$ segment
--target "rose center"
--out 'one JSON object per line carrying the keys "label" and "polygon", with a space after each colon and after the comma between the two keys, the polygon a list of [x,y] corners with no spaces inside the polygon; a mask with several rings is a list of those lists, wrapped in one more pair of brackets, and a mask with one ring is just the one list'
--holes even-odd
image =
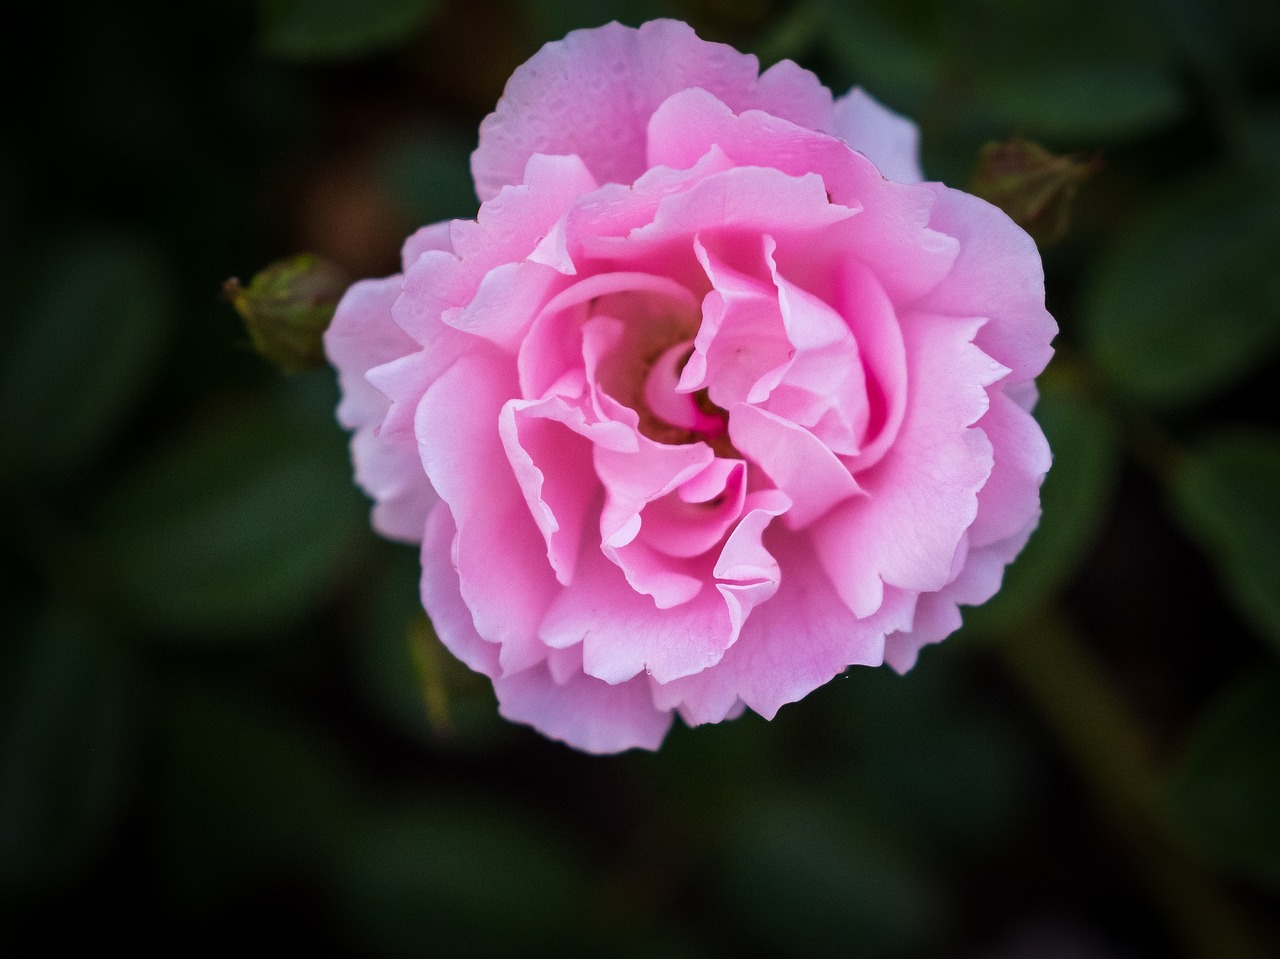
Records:
{"label": "rose center", "polygon": [[641,430],[652,439],[671,444],[706,442],[714,447],[727,444],[727,412],[712,402],[706,389],[691,392],[678,389],[680,375],[693,350],[692,340],[684,340],[666,348],[652,360],[644,380],[640,407]]}

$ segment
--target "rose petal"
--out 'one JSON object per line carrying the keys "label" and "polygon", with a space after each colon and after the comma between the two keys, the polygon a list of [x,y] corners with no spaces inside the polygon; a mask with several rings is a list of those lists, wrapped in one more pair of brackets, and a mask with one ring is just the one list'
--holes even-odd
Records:
{"label": "rose petal", "polygon": [[514,370],[495,349],[476,339],[477,349],[453,363],[426,391],[419,406],[415,424],[423,465],[436,490],[449,507],[457,526],[455,558],[463,599],[471,610],[477,633],[501,645],[501,664],[505,672],[517,672],[543,660],[546,651],[535,634],[559,586],[546,559],[546,543],[531,516],[498,434],[498,420],[503,404],[516,388]]}
{"label": "rose petal", "polygon": [[1054,352],[1050,344],[1058,328],[1044,306],[1043,268],[1034,241],[998,208],[974,196],[936,184],[927,185],[937,197],[930,216],[930,227],[960,241],[960,253],[947,277],[920,302],[918,309],[953,316],[986,316],[988,320],[974,341],[986,354],[1010,369],[1009,385],[1038,376]]}
{"label": "rose petal", "polygon": [[560,683],[551,676],[547,665],[540,666],[495,679],[494,686],[501,714],[510,721],[531,725],[544,735],[589,753],[612,754],[635,748],[654,750],[660,745],[672,722],[672,713],[655,709],[644,677],[638,677],[628,682],[612,685],[580,672]]}
{"label": "rose petal", "polygon": [[723,721],[742,702],[766,718],[772,718],[782,705],[800,699],[852,665],[878,665],[882,660],[885,633],[910,627],[916,596],[889,587],[879,610],[870,617],[858,618],[845,605],[823,572],[814,562],[806,533],[791,533],[773,523],[764,542],[783,572],[778,590],[771,600],[756,607],[743,627],[737,641],[713,668],[663,684],[651,677],[653,700],[660,709],[677,709],[689,724]]}
{"label": "rose petal", "polygon": [[392,321],[391,310],[400,290],[400,276],[355,283],[342,298],[324,338],[326,355],[338,371],[342,397],[336,414],[341,424],[354,431],[350,446],[357,484],[374,500],[372,520],[375,529],[387,537],[407,542],[421,541],[426,515],[437,499],[418,460],[416,444],[410,435],[381,434],[380,427],[392,403],[368,378],[369,370],[416,349],[416,344]]}
{"label": "rose petal", "polygon": [[1050,450],[1039,426],[1028,412],[1003,393],[997,392],[991,396],[989,410],[977,423],[992,443],[994,459],[992,473],[978,495],[978,511],[969,533],[974,547],[981,547],[1016,534],[1038,516],[1040,511],[1039,489],[1052,462]]}
{"label": "rose petal", "polygon": [[875,467],[858,473],[858,482],[869,495],[846,502],[812,530],[819,557],[841,596],[859,616],[868,616],[880,606],[883,584],[921,592],[936,591],[950,581],[957,546],[977,513],[977,495],[992,470],[991,443],[980,430],[967,428],[985,413],[989,402],[984,387],[1007,372],[970,342],[983,322],[917,314],[904,318],[903,327],[910,375],[907,413],[895,444]]}
{"label": "rose petal", "polygon": [[834,102],[833,132],[853,148],[870,158],[886,178],[903,183],[918,183],[924,180],[919,153],[919,128],[913,121],[885,107],[860,88],[856,87]]}
{"label": "rose petal", "polygon": [[472,157],[472,170],[479,196],[487,201],[505,186],[520,182],[528,158],[536,154],[579,155],[600,182],[631,183],[645,171],[645,136],[650,115],[670,94],[693,87],[706,89],[739,110],[757,106],[811,127],[825,128],[831,123],[831,94],[812,75],[789,63],[777,65],[758,77],[758,61],[727,46],[703,41],[684,22],[657,19],[634,29],[612,23],[593,30],[576,30],[560,41],[547,44],[513,74],[494,112],[481,123],[479,146]]}

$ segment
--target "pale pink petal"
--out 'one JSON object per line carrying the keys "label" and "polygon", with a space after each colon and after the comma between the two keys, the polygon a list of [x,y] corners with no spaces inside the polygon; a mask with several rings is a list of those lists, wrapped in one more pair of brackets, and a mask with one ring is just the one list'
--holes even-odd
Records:
{"label": "pale pink petal", "polygon": [[417,446],[399,439],[390,439],[379,436],[375,427],[367,427],[354,432],[350,446],[357,484],[374,500],[371,525],[382,535],[401,542],[416,543],[421,541],[427,514],[438,500],[427,479],[418,455]]}
{"label": "pale pink petal", "polygon": [[564,277],[552,268],[535,262],[523,261],[498,265],[484,275],[471,301],[466,306],[447,309],[441,314],[441,321],[463,332],[486,338],[513,353],[518,350],[528,328],[544,304],[549,301],[564,283]]}
{"label": "pale pink petal", "polygon": [[476,348],[444,372],[426,391],[419,406],[415,425],[423,465],[437,492],[448,505],[458,528],[455,553],[463,600],[471,611],[477,633],[501,645],[501,664],[505,672],[516,672],[543,660],[546,651],[537,640],[537,629],[559,586],[548,561],[545,542],[530,512],[499,437],[498,422],[503,403],[515,392],[515,373],[508,359],[478,339]]}
{"label": "pale pink petal", "polygon": [[418,347],[392,320],[392,308],[400,293],[401,277],[396,275],[382,279],[360,281],[350,287],[339,302],[332,320],[324,335],[324,347],[330,363],[337,369],[342,397],[337,410],[338,421],[349,430],[380,423],[385,416],[390,405],[387,396],[367,381],[366,375],[370,369],[415,351]]}
{"label": "pale pink petal", "polygon": [[924,180],[919,153],[919,128],[913,121],[885,107],[856,86],[847,94],[835,101],[833,132],[853,148],[870,158],[886,178],[903,183],[918,183]]}
{"label": "pale pink petal", "polygon": [[848,609],[814,559],[806,533],[791,533],[773,523],[763,541],[782,569],[780,586],[771,600],[756,607],[746,622],[736,642],[714,668],[666,683],[650,679],[654,701],[660,709],[677,709],[689,724],[723,721],[741,702],[768,719],[784,704],[797,701],[852,665],[878,665],[882,660],[885,633],[910,627],[916,595],[889,588],[877,613],[860,619]]}
{"label": "pale pink petal", "polygon": [[861,493],[858,484],[834,453],[806,429],[759,408],[746,404],[736,404],[730,409],[729,432],[735,448],[763,471],[774,485],[789,496],[794,504],[783,520],[790,528],[799,529],[808,525],[840,503]]}
{"label": "pale pink petal", "polygon": [[407,542],[421,541],[426,516],[436,498],[422,468],[412,436],[384,434],[380,428],[392,403],[368,378],[369,370],[417,350],[416,344],[392,321],[391,311],[400,289],[400,276],[362,282],[353,285],[341,301],[324,339],[327,356],[338,371],[342,398],[337,411],[339,421],[354,432],[350,444],[357,484],[374,500],[372,520],[376,530],[390,538]]}
{"label": "pale pink petal", "polygon": [[472,171],[481,200],[492,198],[504,186],[520,182],[528,158],[536,154],[579,155],[600,182],[631,183],[647,169],[645,142],[648,117],[671,94],[690,88],[705,88],[737,110],[759,107],[804,124],[826,128],[831,123],[831,95],[819,82],[792,64],[778,66],[758,77],[758,61],[727,46],[703,41],[684,22],[658,19],[635,29],[612,23],[597,29],[574,31],[560,41],[547,44],[513,74],[495,110],[481,123],[479,147],[472,156]]}
{"label": "pale pink petal", "polygon": [[921,592],[935,591],[950,581],[957,546],[977,513],[977,495],[992,470],[991,444],[981,430],[969,429],[987,410],[988,398],[984,387],[1007,372],[971,343],[982,321],[914,314],[902,320],[910,375],[907,413],[894,446],[876,466],[858,473],[858,483],[869,495],[849,500],[811,530],[818,555],[842,598],[861,616],[868,616],[880,606],[883,584]]}
{"label": "pale pink petal", "polygon": [[441,221],[420,228],[405,240],[401,252],[402,270],[407,271],[423,253],[432,250],[452,252],[451,221]]}
{"label": "pale pink petal", "polygon": [[997,391],[991,397],[989,410],[976,425],[986,433],[993,446],[994,463],[991,475],[978,496],[978,512],[970,531],[971,543],[977,548],[1010,537],[1026,527],[1029,521],[1039,515],[1039,490],[1052,461],[1051,453],[1040,427],[1028,412],[1004,394]]}
{"label": "pale pink petal", "polygon": [[592,457],[593,438],[628,429],[619,423],[589,423],[581,409],[559,397],[542,400],[528,401],[512,400],[503,405],[498,424],[503,446],[532,516],[546,542],[548,560],[562,585],[572,581],[589,506],[598,512],[601,489],[595,475]]}
{"label": "pale pink petal", "polygon": [[920,596],[915,612],[914,620],[909,630],[892,632],[885,638],[885,662],[897,672],[905,673],[915,665],[919,652],[924,646],[940,642],[963,625],[961,615],[955,601],[944,593],[927,593]]}
{"label": "pale pink petal", "polygon": [[703,589],[691,600],[669,609],[658,609],[651,597],[637,593],[619,568],[598,552],[584,550],[574,582],[560,591],[541,628],[541,639],[549,645],[562,648],[582,643],[585,672],[613,684],[649,671],[662,682],[708,668],[718,662],[735,637],[724,598],[714,589]]}
{"label": "pale pink petal", "polygon": [[500,675],[499,648],[495,643],[484,639],[476,630],[470,609],[464,603],[460,594],[457,565],[454,557],[456,530],[452,515],[446,503],[438,503],[428,518],[421,551],[422,575],[420,588],[423,606],[428,611],[437,637],[455,656],[469,667],[492,678]]}
{"label": "pale pink petal", "polygon": [[927,185],[938,197],[931,214],[930,227],[960,241],[960,254],[947,277],[918,304],[921,310],[953,316],[983,316],[989,319],[974,341],[986,354],[1010,369],[1009,385],[1038,376],[1054,353],[1051,344],[1058,327],[1044,306],[1043,268],[1034,241],[998,208],[974,196],[936,184]]}
{"label": "pale pink petal", "polygon": [[861,211],[836,228],[792,244],[784,242],[782,233],[765,224],[760,228],[779,239],[778,265],[785,276],[813,294],[830,301],[830,264],[854,257],[870,266],[894,302],[908,304],[920,298],[946,277],[959,251],[956,239],[929,227],[935,199],[934,186],[887,182],[873,163],[836,137],[826,136],[755,110],[735,116],[729,107],[704,91],[690,90],[671,97],[654,115],[650,130],[650,152],[654,162],[680,167],[714,149],[742,166],[769,167],[794,176],[820,175],[832,203]]}
{"label": "pale pink petal", "polygon": [[544,735],[589,753],[612,754],[635,748],[656,750],[673,722],[671,712],[655,709],[644,676],[614,686],[580,672],[559,683],[544,664],[521,672],[495,679],[494,686],[501,714],[510,721],[531,725]]}
{"label": "pale pink petal", "polygon": [[582,643],[585,672],[609,682],[622,682],[644,671],[661,683],[713,667],[733,644],[750,614],[776,591],[780,575],[778,564],[760,541],[769,522],[789,505],[785,497],[769,492],[749,500],[748,511],[729,538],[713,572],[718,590],[702,589],[694,598],[673,608],[659,610],[648,597],[638,594],[614,565],[585,550],[575,582],[560,593],[542,626],[541,635],[547,644],[561,648]]}

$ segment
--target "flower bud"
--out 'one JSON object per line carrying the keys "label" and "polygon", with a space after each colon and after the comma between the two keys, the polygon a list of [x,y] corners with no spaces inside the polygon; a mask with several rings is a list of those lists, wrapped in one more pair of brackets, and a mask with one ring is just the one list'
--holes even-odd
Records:
{"label": "flower bud", "polygon": [[294,373],[324,365],[322,337],[332,318],[337,304],[350,281],[343,271],[333,263],[313,254],[300,254],[276,262],[255,275],[246,288],[236,277],[225,281],[223,293],[243,319],[254,349],[286,373]]}
{"label": "flower bud", "polygon": [[1060,240],[1068,231],[1072,204],[1078,187],[1101,167],[1101,160],[1096,157],[1082,161],[1072,156],[1057,156],[1033,141],[1016,138],[1007,142],[990,142],[982,148],[969,190],[1001,209],[1032,236],[1041,248]]}

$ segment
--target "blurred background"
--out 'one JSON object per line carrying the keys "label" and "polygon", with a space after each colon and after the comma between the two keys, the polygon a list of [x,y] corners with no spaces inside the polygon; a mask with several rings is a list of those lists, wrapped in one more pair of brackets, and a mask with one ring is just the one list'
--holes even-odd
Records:
{"label": "blurred background", "polygon": [[[243,0],[50,4],[10,37],[35,55],[11,85],[0,162],[0,603],[0,953],[43,956],[107,942],[192,955],[287,948],[316,955],[850,956],[1087,959],[1280,956],[1280,362],[1280,5],[1256,0]],[[839,93],[856,83],[921,123],[927,174],[964,187],[986,142],[1023,136],[1101,165],[1075,196],[1067,238],[1045,249],[1049,304],[1063,328],[1037,411],[1055,449],[1042,526],[998,597],[906,676],[858,668],[777,716],[672,733],[660,753],[593,759],[497,719],[490,689],[441,651],[417,605],[415,551],[377,540],[352,479],[329,370],[284,377],[254,353],[220,286],[296,251],[318,252],[357,277],[394,272],[401,239],[422,223],[475,213],[466,159],[511,70],[546,41],[577,27],[673,15],[768,62],[792,57]]]}

